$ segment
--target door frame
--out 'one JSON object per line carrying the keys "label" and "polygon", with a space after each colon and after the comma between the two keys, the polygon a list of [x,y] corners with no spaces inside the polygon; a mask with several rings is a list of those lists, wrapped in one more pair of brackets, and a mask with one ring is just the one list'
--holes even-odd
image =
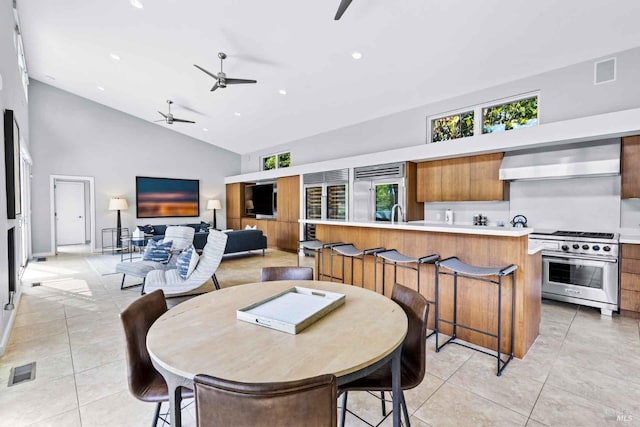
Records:
{"label": "door frame", "polygon": [[51,244],[52,252],[55,256],[57,253],[56,235],[55,206],[55,184],[56,180],[89,182],[89,205],[91,226],[90,231],[91,251],[94,252],[98,249],[96,248],[95,201],[94,177],[62,175],[50,175],[50,214]]}

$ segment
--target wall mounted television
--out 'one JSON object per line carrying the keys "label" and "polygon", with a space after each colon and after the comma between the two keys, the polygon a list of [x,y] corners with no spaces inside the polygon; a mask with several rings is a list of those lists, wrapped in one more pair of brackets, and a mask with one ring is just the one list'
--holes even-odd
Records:
{"label": "wall mounted television", "polygon": [[180,217],[195,217],[199,216],[199,180],[145,177],[137,176],[136,179],[136,204],[137,218]]}
{"label": "wall mounted television", "polygon": [[245,188],[247,199],[253,202],[253,209],[247,213],[256,215],[256,217],[267,218],[275,218],[277,213],[277,190],[276,183],[263,183],[259,184],[251,185]]}

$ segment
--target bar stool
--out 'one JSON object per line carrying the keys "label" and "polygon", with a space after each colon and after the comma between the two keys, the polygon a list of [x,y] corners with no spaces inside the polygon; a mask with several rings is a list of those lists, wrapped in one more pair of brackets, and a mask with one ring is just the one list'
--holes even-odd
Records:
{"label": "bar stool", "polygon": [[[343,242],[327,243],[326,244],[316,239],[312,239],[310,240],[303,240],[298,242],[298,252],[301,250],[310,250],[319,255],[318,278],[318,280],[321,280],[321,277],[329,277],[323,273],[323,249],[330,248],[336,245],[340,245],[344,244]],[[300,267],[300,258],[298,253],[297,260],[297,266]]]}
{"label": "bar stool", "polygon": [[[435,326],[438,331],[439,322],[443,322],[453,326],[452,336],[443,344],[439,346],[438,337],[436,333],[436,353],[447,344],[452,343],[472,349],[491,356],[497,358],[497,376],[501,376],[503,370],[513,358],[514,337],[515,283],[515,272],[517,265],[512,264],[506,267],[481,267],[465,264],[456,257],[452,257],[435,262],[436,270],[435,286],[436,294],[436,309]],[[457,281],[458,277],[471,279],[497,285],[498,293],[497,334],[457,323]],[[501,354],[502,332],[501,320],[502,294],[502,277],[511,275],[511,321],[509,357],[503,361]],[[440,319],[438,310],[439,292],[439,278],[440,274],[453,276],[453,321]],[[492,337],[497,339],[497,355],[457,341],[457,331],[458,327]],[[486,277],[489,276],[497,276],[497,281]],[[444,272],[439,269],[444,268],[452,272]]]}
{"label": "bar stool", "polygon": [[354,286],[354,260],[357,259],[361,260],[361,287],[364,288],[364,277],[365,255],[373,255],[386,249],[382,247],[362,250],[350,244],[339,244],[331,247],[330,258],[331,259],[330,266],[331,267],[330,274],[330,280],[333,280],[333,257],[335,253],[342,257],[342,271],[340,279],[345,283],[345,258],[351,258],[351,279],[350,284]]}
{"label": "bar stool", "polygon": [[[433,254],[418,258],[404,255],[394,249],[374,253],[374,266],[374,288],[377,292],[377,267],[378,263],[382,264],[382,293],[384,296],[385,288],[385,265],[393,265],[394,276],[393,280],[394,284],[397,283],[397,267],[416,271],[417,279],[417,292],[420,293],[420,265],[428,263],[435,263],[439,258],[439,254]],[[434,326],[434,330],[425,337],[428,338],[437,332],[437,328]],[[428,304],[435,305],[434,301],[427,300]]]}

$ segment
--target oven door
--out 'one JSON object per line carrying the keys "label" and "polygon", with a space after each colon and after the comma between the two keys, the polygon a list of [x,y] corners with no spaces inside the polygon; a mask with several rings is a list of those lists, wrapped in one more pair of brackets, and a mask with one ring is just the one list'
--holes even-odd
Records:
{"label": "oven door", "polygon": [[543,253],[542,259],[543,263],[543,269],[542,292],[544,293],[617,305],[618,297],[618,265],[616,259],[601,259],[585,256],[576,256],[568,254],[559,256],[546,254]]}

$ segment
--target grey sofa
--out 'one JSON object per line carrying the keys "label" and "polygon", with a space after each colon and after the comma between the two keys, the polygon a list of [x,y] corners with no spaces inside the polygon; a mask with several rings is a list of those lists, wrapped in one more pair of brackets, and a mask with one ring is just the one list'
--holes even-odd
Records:
{"label": "grey sofa", "polygon": [[[228,254],[256,250],[265,250],[267,247],[267,238],[261,230],[251,229],[228,231],[226,233],[228,237],[226,247],[224,254]],[[198,231],[201,224],[183,224],[196,229],[193,242],[195,249],[200,252],[206,244],[209,233]],[[154,233],[153,240],[162,240],[166,229],[166,225],[153,225]]]}
{"label": "grey sofa", "polygon": [[224,253],[227,254],[256,250],[263,250],[263,255],[265,250],[267,247],[267,238],[261,230],[251,229],[246,229],[244,230],[228,231],[226,233],[228,237],[226,247]]}

